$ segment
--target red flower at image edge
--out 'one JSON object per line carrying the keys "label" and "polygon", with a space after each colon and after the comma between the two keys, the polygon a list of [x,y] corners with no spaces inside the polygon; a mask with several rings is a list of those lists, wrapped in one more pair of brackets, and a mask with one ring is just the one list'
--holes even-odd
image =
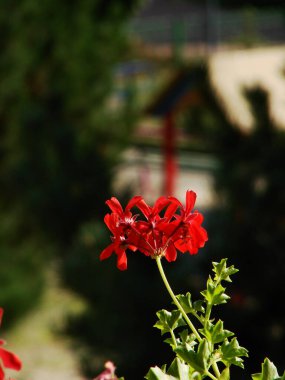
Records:
{"label": "red flower at image edge", "polygon": [[[186,203],[185,208],[177,198],[173,197],[162,197],[158,198],[153,207],[147,205],[142,196],[136,196],[131,199],[124,210],[118,200],[114,196],[106,202],[113,213],[105,215],[104,221],[113,235],[111,238],[112,242],[108,247],[103,250],[100,256],[100,260],[108,259],[114,252],[117,256],[117,265],[118,269],[123,270],[127,269],[127,259],[126,250],[139,251],[144,254],[153,258],[160,257],[165,257],[167,261],[175,261],[177,256],[177,249],[183,253],[188,251],[191,254],[196,254],[200,248],[202,248],[208,239],[206,230],[201,225],[204,217],[197,210],[193,211],[196,199],[196,194],[192,191],[186,191]],[[139,219],[139,215],[133,215],[131,210],[135,207],[142,212],[143,217]]]}
{"label": "red flower at image edge", "polygon": [[92,380],[116,380],[118,379],[116,375],[115,376],[115,371],[116,367],[114,366],[113,362],[109,361],[107,361],[104,366],[105,368],[106,369],[95,378]]}
{"label": "red flower at image edge", "polygon": [[[12,369],[18,371],[22,368],[22,364],[20,360],[16,355],[9,351],[1,347],[5,344],[5,341],[0,339],[0,380],[4,380],[5,378],[5,374],[3,368],[4,367],[5,368]],[[3,313],[3,309],[1,307],[0,309],[0,325],[1,325]]]}

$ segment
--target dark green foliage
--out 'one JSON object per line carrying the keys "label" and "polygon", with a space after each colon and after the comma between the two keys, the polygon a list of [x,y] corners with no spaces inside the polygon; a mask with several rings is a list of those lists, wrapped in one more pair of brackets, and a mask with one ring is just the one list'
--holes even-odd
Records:
{"label": "dark green foliage", "polygon": [[[107,100],[114,86],[114,66],[128,51],[125,23],[134,8],[135,1],[64,0],[60,1],[17,0],[0,2],[0,45],[1,49],[0,66],[1,81],[0,94],[0,242],[1,267],[0,272],[1,287],[0,305],[16,318],[36,302],[41,292],[44,268],[55,252],[63,258],[63,266],[70,260],[82,260],[74,254],[77,237],[84,226],[102,219],[105,199],[109,197],[112,171],[118,160],[118,154],[126,144],[134,114],[130,104],[112,113],[107,106]],[[86,287],[90,287],[92,282],[86,274],[77,271],[78,278],[82,278]],[[84,257],[86,249],[76,252]]]}
{"label": "dark green foliage", "polygon": [[[145,374],[152,356],[151,350],[158,346],[151,339],[157,300],[151,299],[151,291],[157,287],[148,265],[143,270],[143,265],[126,274],[120,273],[108,263],[99,263],[99,253],[107,244],[109,234],[103,224],[103,216],[108,211],[104,201],[111,196],[110,185],[115,166],[119,163],[119,154],[128,142],[135,114],[131,101],[116,112],[111,112],[108,106],[108,98],[114,86],[114,65],[128,53],[126,21],[131,14],[136,1],[107,1],[91,0],[75,1],[25,0],[21,2],[6,2],[1,13],[2,49],[0,67],[3,79],[0,91],[1,146],[0,151],[0,201],[5,214],[16,213],[16,218],[25,229],[24,239],[37,238],[44,247],[48,241],[52,251],[57,253],[61,260],[61,271],[64,283],[74,291],[84,297],[88,305],[86,313],[68,322],[67,331],[77,338],[78,357],[83,359],[82,366],[89,376],[99,373],[105,360],[114,360],[120,372],[134,379],[134,373]],[[47,258],[42,249],[38,249],[27,257],[27,263],[39,256],[40,264],[25,274],[30,278],[36,272],[41,278],[41,271]],[[38,282],[24,281],[23,275],[17,279],[23,290],[26,286],[33,302],[34,287],[38,291]],[[16,259],[9,280],[13,286],[18,263]],[[137,345],[137,330],[143,344]],[[12,251],[10,246],[8,251],[0,254],[10,256]],[[18,291],[18,297],[23,297],[23,304],[28,302]],[[21,253],[21,247],[18,243],[16,250]],[[14,313],[18,310],[13,299]],[[142,318],[146,321],[144,325],[139,322]],[[4,294],[8,284],[0,292]]]}
{"label": "dark green foliage", "polygon": [[13,323],[19,316],[26,312],[39,300],[43,287],[43,273],[44,264],[43,255],[49,254],[47,246],[43,246],[41,240],[36,237],[25,237],[26,230],[24,225],[19,224],[17,219],[19,214],[15,212],[1,213],[0,228],[0,256],[1,260],[0,271],[1,286],[0,299],[0,305],[4,307],[5,314],[7,317],[5,325],[6,327]]}

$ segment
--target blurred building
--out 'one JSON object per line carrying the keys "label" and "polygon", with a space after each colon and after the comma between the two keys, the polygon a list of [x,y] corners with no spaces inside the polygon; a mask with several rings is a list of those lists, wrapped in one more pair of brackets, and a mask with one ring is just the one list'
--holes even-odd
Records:
{"label": "blurred building", "polygon": [[[183,104],[179,111],[175,111],[175,137],[176,156],[178,170],[175,187],[175,194],[181,197],[187,188],[191,187],[198,192],[203,200],[202,206],[209,207],[215,203],[212,173],[218,168],[218,163],[203,136],[199,136],[199,126],[185,127],[185,117],[196,95],[203,99],[202,86],[209,86],[228,122],[248,134],[254,127],[254,118],[244,92],[248,89],[259,86],[269,93],[270,116],[277,128],[284,128],[285,119],[284,66],[285,19],[282,5],[277,2],[262,2],[263,7],[258,7],[252,2],[239,3],[213,0],[203,1],[173,1],[151,0],[144,3],[130,23],[130,33],[133,44],[133,59],[120,64],[115,71],[117,91],[109,102],[114,107],[118,107],[128,101],[130,94],[135,97],[136,106],[140,114],[134,136],[132,149],[126,152],[119,168],[115,185],[116,189],[128,188],[137,193],[142,193],[150,200],[164,192],[163,184],[165,180],[164,136],[163,117],[156,112],[145,112],[156,102],[168,96]],[[181,94],[182,79],[178,91],[172,88],[180,73],[195,76],[195,71],[200,65],[204,71],[204,78],[198,78],[197,84],[186,86]]]}
{"label": "blurred building", "polygon": [[[119,76],[121,89],[117,95],[122,98],[124,78],[128,82],[131,77],[136,86],[138,106],[142,112],[133,137],[133,147],[125,153],[123,160],[118,169],[115,185],[117,189],[129,188],[132,192],[143,194],[148,200],[152,200],[164,192],[163,184],[165,180],[164,148],[165,143],[164,120],[166,113],[172,111],[175,115],[175,132],[172,137],[175,148],[175,158],[178,168],[175,185],[175,194],[182,199],[186,190],[190,188],[198,192],[200,201],[199,206],[210,208],[216,203],[213,175],[220,165],[214,154],[214,148],[204,135],[199,133],[199,125],[185,126],[186,121],[184,116],[191,108],[195,108],[199,103],[207,108],[203,86],[208,86],[220,109],[231,126],[238,129],[245,135],[252,133],[257,126],[245,92],[257,87],[268,93],[270,119],[274,127],[281,130],[285,130],[285,80],[284,76],[285,62],[285,47],[279,46],[213,52],[210,56],[205,57],[197,63],[193,58],[180,67],[160,64],[156,62],[145,63],[138,61],[132,62],[133,69],[123,70],[127,66],[122,65]],[[200,69],[203,65],[202,74]]]}

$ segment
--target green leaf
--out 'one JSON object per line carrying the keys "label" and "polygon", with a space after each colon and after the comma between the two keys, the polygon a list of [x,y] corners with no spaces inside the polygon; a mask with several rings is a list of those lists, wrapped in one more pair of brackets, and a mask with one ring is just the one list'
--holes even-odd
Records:
{"label": "green leaf", "polygon": [[230,372],[229,367],[226,367],[222,372],[218,380],[230,380]]}
{"label": "green leaf", "polygon": [[175,344],[172,338],[173,337],[170,337],[166,339],[165,338],[164,342],[170,345],[173,350],[178,346],[176,345],[180,343],[176,338],[176,342]]}
{"label": "green leaf", "polygon": [[193,347],[193,346],[197,344],[196,340],[196,336],[194,334],[190,334],[189,336],[189,333],[187,329],[185,329],[179,333],[181,345],[185,345],[186,348],[189,349]]}
{"label": "green leaf", "polygon": [[196,312],[199,312],[203,313],[205,312],[205,308],[203,307],[204,301],[205,300],[198,300],[193,303],[193,307]]}
{"label": "green leaf", "polygon": [[169,344],[172,348],[173,349],[180,345],[184,345],[187,349],[189,349],[197,344],[196,340],[196,336],[193,334],[189,334],[189,330],[185,329],[177,334],[180,336],[176,340],[176,345],[173,341],[172,337],[170,337],[164,340],[165,343]]}
{"label": "green leaf", "polygon": [[247,357],[248,355],[248,351],[243,347],[239,346],[239,344],[235,336],[230,342],[228,340],[224,341],[224,342],[221,347],[220,347],[222,360],[227,367],[231,364],[244,368],[243,361],[244,360],[240,357],[243,356]]}
{"label": "green leaf", "polygon": [[185,312],[186,313],[191,313],[193,309],[191,298],[191,296],[190,292],[187,292],[186,295],[180,294],[176,296],[178,300]]}
{"label": "green leaf", "polygon": [[215,272],[215,276],[214,280],[218,281],[223,280],[230,282],[231,282],[230,276],[238,272],[239,270],[235,268],[234,267],[233,265],[229,267],[226,266],[227,260],[227,258],[223,258],[218,264],[217,262],[213,262],[213,271]]}
{"label": "green leaf", "polygon": [[168,332],[172,331],[178,327],[182,326],[186,324],[182,317],[182,315],[180,311],[179,310],[175,310],[171,312],[170,312],[166,310],[161,310],[156,313],[156,314],[159,319],[154,326],[155,327],[161,330],[162,335]]}
{"label": "green leaf", "polygon": [[207,302],[211,305],[216,305],[224,303],[228,302],[227,301],[230,297],[224,293],[225,289],[221,284],[217,284],[213,281],[211,277],[209,276],[207,283],[207,290],[201,292]]}
{"label": "green leaf", "polygon": [[209,343],[205,340],[207,339],[203,339],[199,344],[197,352],[196,352],[192,349],[188,349],[184,346],[179,346],[174,350],[180,358],[190,365],[191,367],[201,373],[203,373],[207,370],[210,356],[211,353],[209,347]]}
{"label": "green leaf", "polygon": [[162,368],[156,367],[151,367],[145,378],[149,380],[188,380],[193,378],[191,377],[190,379],[190,367],[186,364],[182,362],[179,358],[175,358],[173,362],[171,364],[166,374],[166,367],[164,365]]}
{"label": "green leaf", "polygon": [[274,364],[267,358],[266,357],[263,364],[262,362],[262,372],[257,374],[253,374],[252,377],[253,380],[281,380],[285,379],[285,372],[282,377],[279,377],[277,370]]}
{"label": "green leaf", "polygon": [[215,325],[211,323],[207,323],[207,324],[204,328],[199,330],[207,339],[213,343],[213,344],[222,342],[227,338],[234,335],[235,334],[228,330],[224,330],[223,325],[223,323],[220,319]]}
{"label": "green leaf", "polygon": [[[177,298],[179,302],[183,308],[186,313],[186,314],[193,313],[191,314],[203,313],[205,312],[205,308],[203,307],[204,301],[205,300],[198,300],[192,303],[191,299],[191,295],[188,291],[186,294],[186,295],[181,294],[177,295]],[[199,317],[203,319],[203,317],[201,316]]]}
{"label": "green leaf", "polygon": [[179,358],[175,358],[173,362],[171,364],[168,371],[167,372],[168,374],[173,376],[176,378],[183,380],[188,380],[189,378],[190,370],[189,366],[183,363]]}
{"label": "green leaf", "polygon": [[145,377],[145,379],[150,380],[179,380],[179,378],[169,375],[164,372],[158,367],[157,366],[151,368]]}

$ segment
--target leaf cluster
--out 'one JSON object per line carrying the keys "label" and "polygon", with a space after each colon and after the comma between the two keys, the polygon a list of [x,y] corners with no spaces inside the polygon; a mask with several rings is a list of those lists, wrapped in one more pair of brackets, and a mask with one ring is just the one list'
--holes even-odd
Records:
{"label": "leaf cluster", "polygon": [[[248,356],[246,349],[240,346],[237,339],[232,332],[224,328],[224,322],[211,317],[211,311],[213,306],[219,305],[227,302],[230,297],[225,292],[224,282],[231,282],[231,276],[238,271],[234,266],[227,266],[227,259],[222,259],[219,263],[213,262],[213,269],[214,275],[209,277],[207,284],[207,288],[200,293],[204,298],[193,301],[190,293],[177,295],[176,298],[181,307],[171,311],[163,310],[157,312],[158,320],[154,326],[160,330],[162,335],[169,334],[165,342],[170,345],[176,357],[168,369],[164,365],[162,368],[152,367],[146,376],[147,380],[160,379],[170,380],[175,379],[185,380],[192,379],[200,379],[209,378],[222,380],[226,380],[230,378],[230,366],[233,365],[243,368],[243,357]],[[223,367],[221,373],[218,367],[218,363]],[[195,322],[195,326],[190,320],[191,317]]]}

